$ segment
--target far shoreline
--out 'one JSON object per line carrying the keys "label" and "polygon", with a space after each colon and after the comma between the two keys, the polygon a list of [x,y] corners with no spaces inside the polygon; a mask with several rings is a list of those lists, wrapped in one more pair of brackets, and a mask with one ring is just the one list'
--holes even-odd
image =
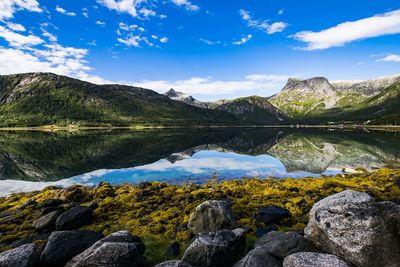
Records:
{"label": "far shoreline", "polygon": [[49,132],[66,131],[70,132],[77,131],[104,130],[131,130],[135,131],[165,129],[201,129],[246,128],[277,128],[300,129],[326,129],[361,130],[384,131],[400,131],[400,125],[370,125],[348,124],[332,125],[318,124],[320,125],[312,124],[298,124],[294,125],[204,125],[192,126],[188,125],[182,126],[171,126],[145,125],[123,126],[88,126],[70,125],[66,126],[48,125],[25,127],[26,126],[16,127],[0,127],[0,132],[15,131],[28,131]]}

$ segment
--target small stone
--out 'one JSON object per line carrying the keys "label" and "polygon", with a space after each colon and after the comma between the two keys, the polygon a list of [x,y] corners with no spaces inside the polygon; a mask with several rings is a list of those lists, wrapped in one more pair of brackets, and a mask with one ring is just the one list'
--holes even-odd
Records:
{"label": "small stone", "polygon": [[214,200],[210,200],[204,202],[197,206],[195,212],[191,215],[188,224],[189,231],[195,234],[202,232],[208,232],[220,230],[226,228],[231,228],[236,226],[236,222],[228,201]]}
{"label": "small stone", "polygon": [[76,229],[82,226],[91,222],[93,217],[93,210],[88,207],[78,206],[76,206],[64,212],[60,215],[58,217],[56,221],[56,229],[59,230],[71,230]]}
{"label": "small stone", "polygon": [[242,255],[246,246],[245,230],[240,228],[233,230],[222,230],[214,232],[205,232],[199,233],[184,253],[182,260],[194,266],[209,267],[231,267]]}
{"label": "small stone", "polygon": [[284,219],[290,217],[291,215],[289,211],[289,210],[275,206],[267,206],[258,210],[258,212],[254,215],[255,221],[256,219],[256,224],[260,224],[264,223],[265,224],[274,223],[278,223]]}
{"label": "small stone", "polygon": [[63,266],[71,259],[75,256],[82,252],[89,247],[102,238],[104,238],[102,234],[92,231],[85,231],[87,230],[78,231],[57,231],[52,233],[49,238],[45,248],[41,256],[41,262],[42,266]]}
{"label": "small stone", "polygon": [[283,262],[283,267],[350,267],[349,265],[338,257],[334,255],[321,253],[305,252],[298,253],[292,254],[285,258]]}
{"label": "small stone", "polygon": [[128,231],[121,231],[112,234],[98,241],[90,247],[69,261],[65,267],[81,267],[96,266],[119,267],[143,267],[143,257],[136,245],[137,243],[129,242],[135,239]]}
{"label": "small stone", "polygon": [[42,216],[35,221],[34,220],[33,226],[36,230],[40,231],[41,230],[51,230],[55,229],[55,224],[56,220],[60,214],[60,212],[56,210],[56,211],[51,212],[43,216]]}
{"label": "small stone", "polygon": [[258,246],[263,247],[264,251],[274,256],[282,259],[286,257],[291,254],[299,252],[313,252],[317,251],[317,250],[310,241],[307,240],[302,236],[295,232],[282,233],[282,232],[273,231],[267,234],[259,239],[254,243],[257,248]]}
{"label": "small stone", "polygon": [[262,247],[257,247],[252,250],[243,258],[232,267],[281,267],[282,265],[278,260],[271,255]]}

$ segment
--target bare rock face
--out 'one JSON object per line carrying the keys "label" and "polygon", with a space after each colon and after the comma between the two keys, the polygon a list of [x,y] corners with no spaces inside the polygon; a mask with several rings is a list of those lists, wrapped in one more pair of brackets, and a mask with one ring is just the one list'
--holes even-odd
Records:
{"label": "bare rock face", "polygon": [[188,226],[190,231],[195,234],[202,232],[210,232],[220,230],[225,227],[229,227],[231,228],[236,226],[235,218],[230,207],[230,204],[226,201],[212,200],[208,200],[197,206],[195,212],[191,216],[189,220]]}
{"label": "bare rock face", "polygon": [[323,199],[315,204],[310,212],[310,220],[305,230],[305,237],[312,241],[315,245],[324,251],[339,256],[347,262],[356,266],[369,267],[379,266],[382,267],[394,267],[399,266],[400,258],[400,206],[391,202],[377,202],[367,194],[351,190],[347,190]]}
{"label": "bare rock face", "polygon": [[283,263],[283,267],[350,267],[348,264],[335,255],[321,253],[303,252],[299,252],[301,253],[296,253],[289,256],[285,258]]}
{"label": "bare rock face", "polygon": [[269,254],[267,250],[262,247],[256,247],[256,248],[250,251],[249,253],[233,266],[234,267],[266,267],[264,266],[273,267],[282,267],[282,264],[274,257],[270,254]]}
{"label": "bare rock face", "polygon": [[91,266],[124,267],[139,267],[143,266],[143,256],[139,247],[143,244],[135,241],[135,237],[126,231],[121,231],[112,234],[98,241],[80,254],[75,257],[67,263],[66,267],[87,267]]}
{"label": "bare rock face", "polygon": [[0,267],[35,267],[40,257],[40,253],[39,249],[36,245],[31,243],[32,244],[23,245],[17,248],[13,249],[0,253]]}
{"label": "bare rock face", "polygon": [[282,233],[282,232],[273,231],[273,232],[268,233],[256,241],[255,244],[256,247],[262,247],[265,252],[282,259],[286,257],[291,254],[299,252],[314,252],[317,250],[310,241],[307,240],[302,236],[295,232]]}
{"label": "bare rock face", "polygon": [[245,230],[240,228],[233,230],[223,230],[215,232],[203,233],[198,234],[197,236],[184,253],[182,260],[196,267],[230,267],[238,260],[239,260],[246,246]]}

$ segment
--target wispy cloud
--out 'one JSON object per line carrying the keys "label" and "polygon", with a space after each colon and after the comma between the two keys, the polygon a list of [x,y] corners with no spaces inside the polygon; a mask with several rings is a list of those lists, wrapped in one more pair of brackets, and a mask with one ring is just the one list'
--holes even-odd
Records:
{"label": "wispy cloud", "polygon": [[61,7],[57,6],[55,9],[57,12],[68,16],[76,16],[76,13],[68,11]]}
{"label": "wispy cloud", "polygon": [[232,44],[235,45],[241,45],[245,44],[250,40],[251,40],[253,36],[250,34],[246,35],[248,36],[244,36],[239,40],[233,41]]}
{"label": "wispy cloud", "polygon": [[171,0],[175,5],[182,6],[186,8],[187,10],[191,11],[195,11],[199,10],[199,6],[192,4],[190,1],[186,0]]}
{"label": "wispy cloud", "polygon": [[96,24],[101,26],[105,26],[107,24],[105,22],[98,20],[97,19]]}
{"label": "wispy cloud", "polygon": [[242,9],[239,12],[242,19],[246,22],[249,27],[264,31],[268,34],[272,34],[284,31],[288,25],[286,22],[280,22],[282,21],[272,23],[272,24],[267,20],[262,20],[254,19],[251,15],[249,11]]}
{"label": "wispy cloud", "polygon": [[392,34],[396,34],[400,33],[400,9],[371,17],[349,22],[345,22],[324,30],[318,32],[304,31],[297,33],[292,37],[295,39],[307,43],[307,46],[300,49],[311,51],[312,50],[321,50],[333,47],[339,47],[351,42],[363,39]]}
{"label": "wispy cloud", "polygon": [[17,10],[25,10],[33,12],[42,12],[42,10],[39,6],[39,4],[37,0],[1,0],[0,3],[0,20],[12,18]]}
{"label": "wispy cloud", "polygon": [[37,45],[43,43],[44,41],[40,38],[36,36],[31,34],[29,35],[23,35],[19,33],[10,30],[2,26],[0,26],[0,37],[4,38],[8,43],[10,46],[15,47],[20,47],[25,46],[25,47]]}
{"label": "wispy cloud", "polygon": [[254,94],[259,94],[265,96],[273,95],[278,89],[282,87],[289,77],[285,75],[263,74],[252,74],[245,77],[241,80],[232,81],[226,80],[216,80],[211,77],[194,77],[184,80],[169,81],[165,80],[153,80],[155,81],[146,80],[139,82],[132,82],[128,84],[140,87],[152,89],[158,92],[162,93],[172,88],[185,93],[204,97],[215,96],[224,96],[241,92],[241,95],[246,95],[247,93]]}
{"label": "wispy cloud", "polygon": [[6,25],[9,29],[14,31],[25,32],[26,30],[24,26],[20,24],[10,22],[6,22]]}
{"label": "wispy cloud", "polygon": [[377,60],[377,61],[384,62],[391,62],[400,63],[400,55],[394,54],[390,54],[382,58]]}

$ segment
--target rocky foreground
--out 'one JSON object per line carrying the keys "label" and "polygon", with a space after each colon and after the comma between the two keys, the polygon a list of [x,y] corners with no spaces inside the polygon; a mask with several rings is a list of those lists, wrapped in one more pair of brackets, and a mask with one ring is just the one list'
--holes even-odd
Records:
{"label": "rocky foreground", "polygon": [[[176,186],[154,183],[131,186],[114,187],[105,183],[95,188],[72,187],[67,189],[49,188],[41,192],[13,195],[0,200],[0,237],[1,243],[0,266],[69,266],[189,266],[233,266],[237,267],[254,266],[284,266],[288,267],[319,266],[368,266],[398,267],[400,262],[400,224],[399,187],[400,171],[383,169],[377,172],[316,179],[253,180],[231,181],[219,184]],[[143,206],[131,207],[145,202],[147,209]],[[170,224],[174,224],[175,230],[170,230]]]}

